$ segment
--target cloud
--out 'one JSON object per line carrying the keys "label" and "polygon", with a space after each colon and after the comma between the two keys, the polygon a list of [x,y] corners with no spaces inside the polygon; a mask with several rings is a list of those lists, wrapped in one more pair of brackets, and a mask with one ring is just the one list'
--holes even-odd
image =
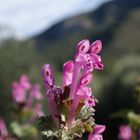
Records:
{"label": "cloud", "polygon": [[10,27],[14,30],[16,37],[21,38],[26,38],[45,29],[50,27],[53,24],[67,17],[87,11],[97,7],[99,5],[103,2],[108,0],[4,0],[0,0],[0,25],[6,25]]}

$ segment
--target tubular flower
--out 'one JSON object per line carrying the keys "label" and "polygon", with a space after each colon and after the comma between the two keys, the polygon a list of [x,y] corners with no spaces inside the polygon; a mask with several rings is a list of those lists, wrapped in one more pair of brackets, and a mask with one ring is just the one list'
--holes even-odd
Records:
{"label": "tubular flower", "polygon": [[[43,77],[46,90],[51,116],[47,117],[48,121],[52,121],[53,126],[54,124],[54,129],[46,128],[41,130],[43,135],[44,135],[48,138],[57,138],[62,140],[64,139],[68,140],[72,140],[78,137],[82,137],[82,133],[89,133],[89,140],[96,140],[103,139],[101,133],[105,130],[105,126],[101,125],[96,125],[94,118],[94,110],[93,108],[96,104],[97,100],[92,94],[92,88],[89,86],[93,79],[92,72],[97,69],[101,71],[104,67],[102,63],[101,58],[98,54],[99,54],[102,48],[102,44],[100,40],[95,41],[90,45],[89,40],[85,39],[78,43],[76,48],[76,52],[74,60],[70,60],[66,62],[63,66],[62,83],[62,88],[55,85],[52,66],[48,64],[44,64],[41,71]],[[45,118],[40,118],[40,124],[42,129]]]}

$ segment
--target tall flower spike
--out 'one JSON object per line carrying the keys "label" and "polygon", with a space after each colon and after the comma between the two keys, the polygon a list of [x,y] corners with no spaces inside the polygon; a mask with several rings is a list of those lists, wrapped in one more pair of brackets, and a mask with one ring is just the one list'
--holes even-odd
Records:
{"label": "tall flower spike", "polygon": [[[85,39],[78,43],[76,49],[77,51],[75,56],[74,61],[70,60],[66,62],[63,66],[63,74],[62,79],[63,85],[61,88],[54,85],[54,80],[52,72],[52,68],[49,64],[45,64],[42,68],[42,74],[47,87],[49,87],[47,93],[48,100],[49,106],[50,111],[53,122],[56,126],[54,130],[50,128],[45,130],[47,137],[53,139],[53,138],[60,139],[69,139],[73,140],[78,137],[78,138],[82,138],[82,134],[86,133],[90,133],[88,139],[89,140],[102,140],[103,138],[101,134],[104,131],[105,127],[101,125],[97,125],[95,124],[94,113],[94,107],[96,102],[97,102],[96,98],[92,95],[92,90],[90,86],[89,88],[89,84],[92,82],[93,76],[92,78],[92,73],[94,69],[103,69],[103,65],[101,61],[101,57],[97,54],[101,51],[102,47],[101,41],[97,41],[91,44],[91,47],[89,42],[90,41]],[[52,132],[51,137],[46,133]],[[44,123],[43,120],[42,123]]]}
{"label": "tall flower spike", "polygon": [[63,83],[63,87],[68,86],[71,84],[72,80],[73,73],[74,63],[72,60],[70,60],[66,62],[63,67],[63,78],[62,76]]}
{"label": "tall flower spike", "polygon": [[49,88],[53,87],[55,83],[54,82],[54,78],[53,73],[52,66],[48,64],[44,64],[41,70],[43,78],[44,78],[45,83],[47,87],[48,88]]}

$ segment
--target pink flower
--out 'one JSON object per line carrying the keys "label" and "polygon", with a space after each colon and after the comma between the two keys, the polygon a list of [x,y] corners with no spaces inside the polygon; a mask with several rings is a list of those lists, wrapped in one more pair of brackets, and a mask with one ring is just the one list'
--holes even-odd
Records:
{"label": "pink flower", "polygon": [[24,103],[26,99],[26,90],[19,84],[15,82],[13,82],[12,89],[12,94],[13,98],[16,103]]}
{"label": "pink flower", "polygon": [[100,52],[102,49],[102,42],[99,40],[96,41],[91,44],[90,51],[91,53],[96,54],[100,53]]}
{"label": "pink flower", "polygon": [[88,74],[83,75],[80,80],[80,85],[87,85],[91,83],[93,78],[91,73],[86,73]]}
{"label": "pink flower", "polygon": [[120,129],[119,135],[120,136],[118,136],[120,140],[131,140],[132,136],[132,130],[130,126],[128,125],[122,125],[121,127],[120,125],[119,131]]}
{"label": "pink flower", "polygon": [[0,119],[0,133],[1,139],[4,137],[8,136],[8,131],[5,124],[4,120],[1,118]]}
{"label": "pink flower", "polygon": [[66,62],[63,67],[63,77],[62,78],[63,82],[63,86],[69,86],[71,84],[72,80],[73,73],[74,63],[72,60],[70,60]]}
{"label": "pink flower", "polygon": [[98,55],[97,54],[101,51],[102,47],[101,41],[99,41],[99,40],[91,44],[91,47],[88,40],[84,40],[80,42],[77,46],[77,53],[75,59],[73,73],[71,85],[70,96],[73,100],[76,89],[76,87],[78,80],[79,74],[82,68],[83,72],[84,71],[83,73],[90,73],[95,69],[101,69],[101,71],[104,67],[102,63],[101,62],[101,57]]}
{"label": "pink flower", "polygon": [[33,85],[32,85],[27,99],[27,106],[30,107],[32,106],[34,100],[42,100],[43,98],[43,97],[40,91],[40,87],[39,84],[35,84]]}
{"label": "pink flower", "polygon": [[87,53],[90,47],[90,45],[89,40],[85,39],[86,40],[83,40],[77,44],[77,53],[83,53],[83,54]]}
{"label": "pink flower", "polygon": [[19,83],[23,88],[27,90],[30,89],[31,85],[29,81],[29,79],[26,75],[22,75],[20,79]]}
{"label": "pink flower", "polygon": [[[90,45],[90,44],[89,40],[85,39],[83,40],[77,44],[77,46],[76,50],[77,50],[74,60],[70,60],[66,62],[63,66],[63,72],[62,81],[63,83],[61,88],[56,86],[54,81],[54,77],[53,73],[52,66],[48,64],[43,65],[42,69],[41,70],[45,85],[47,90],[47,94],[50,111],[54,122],[56,122],[58,118],[55,117],[61,115],[58,108],[59,108],[60,102],[67,103],[68,100],[69,102],[70,100],[68,114],[66,117],[66,122],[69,128],[71,126],[73,122],[76,118],[76,111],[78,107],[80,100],[83,104],[83,106],[86,106],[91,107],[95,106],[96,101],[93,95],[92,96],[92,91],[89,85],[92,81],[93,77],[92,78],[92,73],[95,69],[102,70],[104,67],[102,63],[101,56],[100,58],[99,54],[102,48],[102,44],[100,40],[98,40],[94,42]],[[95,138],[97,139],[102,138],[101,131],[103,131],[104,127],[105,126],[96,125],[93,132],[90,137]],[[63,97],[66,98],[66,102],[63,102]],[[65,89],[68,88],[67,92]],[[63,94],[68,94],[66,95]],[[66,96],[69,95],[68,97]]]}
{"label": "pink flower", "polygon": [[49,88],[54,86],[55,82],[54,81],[54,77],[53,73],[52,66],[48,64],[44,64],[41,70],[42,74],[43,77],[45,82],[47,88],[48,87]]}
{"label": "pink flower", "polygon": [[44,116],[44,112],[42,110],[42,104],[39,103],[35,105],[34,110],[38,117],[43,116]]}
{"label": "pink flower", "polygon": [[55,98],[57,95],[61,95],[62,94],[62,90],[58,87],[54,87],[50,89],[47,91],[48,102],[50,110],[50,112],[52,116],[53,121],[56,122],[57,120],[56,116],[58,115],[58,112],[56,104]]}
{"label": "pink flower", "polygon": [[40,85],[39,84],[35,84],[33,85],[32,86],[30,91],[30,95],[36,99],[37,100],[42,100],[42,98],[43,98],[41,93],[40,90]]}
{"label": "pink flower", "polygon": [[88,106],[92,107],[95,106],[95,99],[91,96],[85,99],[85,105]]}
{"label": "pink flower", "polygon": [[103,140],[103,138],[101,134],[103,131],[104,133],[105,127],[104,125],[95,125],[93,131],[93,133],[90,133],[88,137],[88,140]]}

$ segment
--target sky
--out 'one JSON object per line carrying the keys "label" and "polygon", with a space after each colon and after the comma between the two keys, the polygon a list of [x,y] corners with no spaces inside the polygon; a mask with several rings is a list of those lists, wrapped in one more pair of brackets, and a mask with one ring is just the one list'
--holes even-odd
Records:
{"label": "sky", "polygon": [[82,13],[87,12],[96,8],[102,4],[104,2],[109,1],[107,0],[0,0],[0,38],[2,35],[5,36],[11,34],[20,39],[30,37],[48,28],[54,24],[66,18]]}

